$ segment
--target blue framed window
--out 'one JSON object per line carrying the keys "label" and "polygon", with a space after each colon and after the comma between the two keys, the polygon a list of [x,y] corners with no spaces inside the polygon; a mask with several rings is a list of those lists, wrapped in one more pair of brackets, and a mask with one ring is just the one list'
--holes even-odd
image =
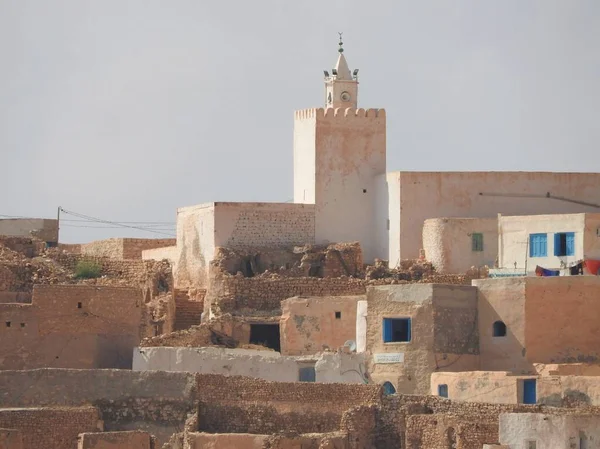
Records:
{"label": "blue framed window", "polygon": [[481,233],[473,233],[472,236],[472,251],[475,252],[482,252],[483,250],[483,234]]}
{"label": "blue framed window", "polygon": [[446,384],[439,384],[438,387],[438,396],[441,397],[448,398],[448,385]]}
{"label": "blue framed window", "polygon": [[383,318],[383,339],[384,343],[395,342],[411,342],[411,318]]}
{"label": "blue framed window", "polygon": [[536,234],[530,234],[530,239],[529,257],[547,257],[547,234],[543,233],[538,233]]}
{"label": "blue framed window", "polygon": [[573,256],[575,253],[575,247],[574,232],[567,232],[563,233],[554,233],[554,256]]}
{"label": "blue framed window", "polygon": [[392,383],[388,381],[385,381],[383,385],[383,389],[384,395],[391,395],[396,393],[396,390]]}
{"label": "blue framed window", "polygon": [[299,381],[302,382],[315,382],[316,380],[316,374],[314,365],[309,367],[303,367],[299,368]]}

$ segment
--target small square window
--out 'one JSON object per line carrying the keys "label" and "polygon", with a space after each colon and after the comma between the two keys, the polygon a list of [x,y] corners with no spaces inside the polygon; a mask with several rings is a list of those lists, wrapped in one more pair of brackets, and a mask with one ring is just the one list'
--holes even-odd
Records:
{"label": "small square window", "polygon": [[525,448],[528,449],[536,449],[537,445],[537,444],[536,440],[527,440],[526,443]]}
{"label": "small square window", "polygon": [[529,237],[529,257],[547,257],[547,234],[539,233],[537,234],[531,234]]}
{"label": "small square window", "polygon": [[299,381],[302,382],[315,382],[316,380],[316,376],[315,367],[313,366],[306,366],[308,367],[303,367],[299,368]]}
{"label": "small square window", "polygon": [[23,328],[25,328],[25,323],[20,323],[20,327]]}
{"label": "small square window", "polygon": [[554,256],[572,256],[575,254],[574,235],[573,231],[566,233],[555,233],[554,240]]}
{"label": "small square window", "polygon": [[77,304],[77,308],[80,309],[82,308],[82,302],[78,302]]}
{"label": "small square window", "polygon": [[481,233],[473,233],[472,236],[472,251],[475,252],[482,252],[483,250],[483,234]]}
{"label": "small square window", "polygon": [[335,318],[337,319],[341,319],[341,311],[336,311],[335,314]]}
{"label": "small square window", "polygon": [[11,322],[10,321],[6,321],[6,327],[11,327]]}
{"label": "small square window", "polygon": [[411,318],[383,318],[383,339],[384,343],[395,342],[411,342]]}
{"label": "small square window", "polygon": [[448,398],[448,385],[446,384],[439,384],[438,387],[438,395],[439,397]]}

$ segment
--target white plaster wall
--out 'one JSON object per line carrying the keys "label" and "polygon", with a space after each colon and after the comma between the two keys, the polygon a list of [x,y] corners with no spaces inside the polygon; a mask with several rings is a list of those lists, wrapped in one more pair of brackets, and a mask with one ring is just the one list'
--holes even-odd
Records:
{"label": "white plaster wall", "polygon": [[[441,274],[456,273],[463,273],[472,267],[481,267],[485,265],[493,268],[498,252],[498,223],[497,218],[436,218],[425,220],[423,227],[423,247],[426,259],[433,264],[437,272]],[[472,251],[472,237],[473,233],[483,233],[483,251]]]}
{"label": "white plaster wall", "polygon": [[294,203],[302,203],[315,204],[315,179],[316,173],[315,169],[316,157],[315,149],[316,139],[316,109],[308,109],[295,112],[294,120],[293,163]]}
{"label": "white plaster wall", "polygon": [[357,314],[356,331],[356,335],[357,353],[363,353],[366,351],[367,341],[367,323],[368,303],[365,299],[357,302]]}
{"label": "white plaster wall", "polygon": [[377,230],[386,225],[377,214],[378,176],[386,173],[386,125],[385,110],[367,109],[343,109],[316,109],[316,135],[315,150],[316,154],[315,229],[316,243],[350,242],[358,241],[361,245],[365,262],[370,263],[377,257],[385,258],[385,254],[377,254],[378,246]]}
{"label": "white plaster wall", "polygon": [[315,364],[316,382],[327,383],[364,383],[361,374],[365,371],[364,358],[361,354],[329,353],[323,353],[308,357],[281,356],[279,352],[241,349],[231,349],[210,347],[200,348],[174,347],[146,347],[142,348],[134,348],[132,371],[145,371],[149,370],[206,373],[230,376],[238,375],[280,382],[295,382],[299,380],[299,367]]}
{"label": "white plaster wall", "polygon": [[501,444],[507,445],[511,449],[527,448],[526,441],[536,441],[536,449],[563,449],[567,448],[588,449],[600,449],[600,417],[596,416],[552,415],[537,413],[507,413],[499,415],[499,439]]}
{"label": "white plaster wall", "polygon": [[600,204],[600,173],[503,172],[398,172],[400,178],[401,212],[401,231],[402,258],[417,258],[422,245],[421,232],[423,222],[428,218],[443,217],[496,217],[498,213],[505,215],[520,215],[593,212],[597,212],[597,208],[548,198],[530,198],[510,196],[482,196],[479,192],[514,195],[534,194],[544,196],[548,191],[552,195],[596,204]]}
{"label": "white plaster wall", "polygon": [[[537,265],[550,269],[561,269],[561,261],[568,265],[583,258],[583,249],[585,222],[585,214],[554,214],[552,215],[508,216],[502,216],[498,218],[499,258],[499,267],[514,269],[516,261],[518,270],[527,267],[527,272],[533,273]],[[554,256],[554,235],[558,232],[575,232],[575,254],[571,256]],[[536,233],[547,233],[547,257],[530,257],[528,241],[529,235]]]}
{"label": "white plaster wall", "polygon": [[199,288],[206,288],[208,281],[208,271],[209,263],[213,259],[215,250],[215,203],[206,203],[201,205],[179,208],[177,214],[177,246],[173,271],[176,288],[194,287]]}
{"label": "white plaster wall", "polygon": [[214,246],[226,247],[238,249],[257,248],[275,248],[293,245],[314,244],[314,205],[310,204],[278,203],[238,203],[220,202],[215,204],[215,221]]}
{"label": "white plaster wall", "polygon": [[390,268],[394,268],[399,265],[401,258],[400,222],[401,211],[400,204],[400,172],[391,172],[386,175],[388,194],[388,216],[389,220],[388,239],[388,259]]}
{"label": "white plaster wall", "polygon": [[385,260],[389,257],[390,246],[389,243],[389,192],[386,173],[376,177],[375,182],[375,203],[375,223],[376,227],[373,230],[375,241],[375,257]]}

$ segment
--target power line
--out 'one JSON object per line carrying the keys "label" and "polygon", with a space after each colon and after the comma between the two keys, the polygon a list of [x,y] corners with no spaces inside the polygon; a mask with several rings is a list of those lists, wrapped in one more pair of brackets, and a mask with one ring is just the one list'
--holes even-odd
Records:
{"label": "power line", "polygon": [[116,227],[126,228],[140,230],[153,233],[171,236],[171,237],[175,237],[175,235],[171,233],[168,233],[153,229],[146,228],[123,223],[106,220],[95,217],[90,216],[71,211],[66,210],[59,206],[59,211],[72,216],[92,222],[100,223],[105,224],[112,225]]}

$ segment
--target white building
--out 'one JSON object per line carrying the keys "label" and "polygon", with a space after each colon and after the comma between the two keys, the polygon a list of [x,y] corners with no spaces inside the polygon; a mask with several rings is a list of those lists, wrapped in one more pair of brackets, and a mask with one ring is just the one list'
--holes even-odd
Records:
{"label": "white building", "polygon": [[600,213],[582,213],[574,214],[534,215],[526,216],[499,216],[498,221],[499,255],[499,267],[508,270],[513,269],[525,271],[530,274],[534,273],[537,266],[552,270],[563,270],[584,259],[600,259]]}
{"label": "white building", "polygon": [[[358,103],[358,70],[351,71],[340,44],[338,58],[334,69],[325,73],[325,107],[296,111],[294,119],[294,156],[293,179],[294,203],[214,203],[178,209],[177,248],[168,254],[175,260],[177,287],[205,287],[206,270],[213,256],[214,248],[223,244],[241,247],[278,247],[282,245],[312,243],[319,244],[348,241],[359,241],[363,249],[365,263],[371,263],[376,258],[388,260],[391,266],[397,266],[401,259],[417,258],[423,246],[422,233],[424,220],[440,217],[496,218],[498,214],[519,215],[593,212],[600,203],[600,173],[504,172],[386,172],[386,115],[384,109],[361,109]],[[403,153],[410,154],[410,149],[399,148]],[[288,227],[278,225],[286,222]]]}

